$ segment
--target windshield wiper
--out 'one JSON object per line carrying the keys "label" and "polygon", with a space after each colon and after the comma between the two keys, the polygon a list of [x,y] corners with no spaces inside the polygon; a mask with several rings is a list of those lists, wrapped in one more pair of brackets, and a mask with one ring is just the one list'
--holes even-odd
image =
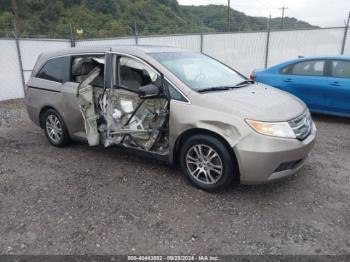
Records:
{"label": "windshield wiper", "polygon": [[222,87],[212,87],[199,90],[197,91],[200,93],[210,92],[219,91],[224,91],[229,90],[233,87],[220,86]]}
{"label": "windshield wiper", "polygon": [[251,84],[253,84],[256,82],[252,80],[246,80],[239,83],[234,86],[224,86],[212,87],[199,90],[197,91],[200,93],[210,92],[215,91],[224,91],[237,88]]}
{"label": "windshield wiper", "polygon": [[235,85],[234,88],[235,88],[248,85],[250,84],[254,84],[256,82],[252,80],[246,80],[244,81],[243,81]]}

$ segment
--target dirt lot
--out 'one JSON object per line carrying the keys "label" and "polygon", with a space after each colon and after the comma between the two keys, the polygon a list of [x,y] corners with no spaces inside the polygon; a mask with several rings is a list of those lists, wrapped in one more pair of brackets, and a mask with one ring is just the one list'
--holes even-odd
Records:
{"label": "dirt lot", "polygon": [[261,186],[243,186],[217,194],[209,194],[191,187],[179,171],[162,163],[125,153],[117,148],[90,148],[87,144],[76,143],[60,150],[49,145],[41,129],[28,120],[22,101],[0,102],[0,253],[11,254],[190,254],[198,253],[213,254],[350,254],[350,120],[341,118],[314,116],[319,132],[317,144],[308,162],[298,175],[278,183]]}

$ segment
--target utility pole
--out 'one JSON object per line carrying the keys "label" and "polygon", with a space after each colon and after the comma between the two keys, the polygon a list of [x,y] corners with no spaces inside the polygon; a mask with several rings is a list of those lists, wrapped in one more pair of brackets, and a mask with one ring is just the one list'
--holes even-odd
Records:
{"label": "utility pole", "polygon": [[344,54],[346,42],[347,38],[348,32],[350,21],[350,11],[348,17],[348,18],[346,23],[344,33],[342,45],[341,51],[341,55],[343,55]]}
{"label": "utility pole", "polygon": [[230,0],[228,0],[228,6],[227,21],[227,31],[230,32]]}
{"label": "utility pole", "polygon": [[283,7],[279,8],[279,10],[282,10],[281,23],[281,28],[283,31],[284,26],[284,22],[285,10],[289,9],[287,8],[289,7],[281,6]]}
{"label": "utility pole", "polygon": [[12,8],[14,16],[14,20],[16,29],[16,33],[19,33],[20,32],[20,28],[18,22],[19,20],[17,4],[16,0],[11,0],[12,4]]}
{"label": "utility pole", "polygon": [[203,53],[203,21],[201,18],[200,25],[200,52]]}
{"label": "utility pole", "polygon": [[271,16],[270,14],[267,24],[267,37],[265,53],[265,68],[269,67],[268,66],[269,50],[270,42],[271,26]]}
{"label": "utility pole", "polygon": [[19,35],[17,27],[16,21],[14,21],[14,34],[16,46],[18,59],[20,72],[21,74],[22,86],[24,93],[25,91],[25,81],[23,65],[21,52],[19,40]]}

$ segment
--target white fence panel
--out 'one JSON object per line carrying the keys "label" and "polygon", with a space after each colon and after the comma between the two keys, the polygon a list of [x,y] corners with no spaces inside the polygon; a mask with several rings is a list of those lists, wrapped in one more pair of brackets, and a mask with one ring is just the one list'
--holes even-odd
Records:
{"label": "white fence panel", "polygon": [[161,36],[145,37],[141,37],[138,39],[138,43],[142,45],[155,45],[168,46],[181,48],[186,49],[197,52],[201,51],[200,50],[200,35],[173,35],[171,36]]}
{"label": "white fence panel", "polygon": [[[271,32],[269,48],[268,67],[275,64],[302,56],[333,55],[340,54],[344,32],[344,28],[334,28],[332,29],[320,29],[274,32]],[[253,69],[263,68],[265,64],[267,32],[256,32],[254,33],[233,33],[229,34],[225,33],[207,34],[203,35],[203,52],[227,64],[248,76]],[[0,101],[3,100],[23,97],[23,91],[19,63],[17,53],[16,42],[12,39],[0,39]],[[27,81],[39,54],[43,52],[70,47],[70,42],[66,40],[34,39],[20,39],[20,44],[25,80]],[[177,47],[199,52],[201,47],[201,36],[197,34],[193,35],[179,35],[139,37],[138,43],[142,45],[160,45]],[[76,42],[76,47],[126,45],[135,45],[135,37],[124,38],[102,39],[80,40]],[[345,54],[350,56],[350,31],[345,46]]]}
{"label": "white fence panel", "polygon": [[100,46],[104,46],[123,45],[131,45],[135,44],[135,39],[130,37],[130,38],[109,39],[100,39],[84,40],[80,40],[76,42],[76,47],[81,47]]}
{"label": "white fence panel", "polygon": [[15,40],[0,40],[0,51],[1,49],[0,56],[0,101],[10,99],[20,98],[24,96],[23,88],[22,85],[20,69]]}
{"label": "white fence panel", "polygon": [[267,34],[262,32],[256,33],[244,33],[222,34],[212,34],[204,35],[203,40],[203,53],[207,54],[219,60],[237,70],[247,76],[251,73],[253,69],[264,68],[265,60],[265,54]]}
{"label": "white fence panel", "polygon": [[312,56],[339,55],[341,50],[342,41],[344,32],[344,28],[337,28],[333,29],[326,29],[304,30],[293,31],[273,32],[271,34],[270,48],[268,64],[270,66],[289,60],[298,58],[298,56],[303,56],[308,57]]}
{"label": "white fence panel", "polygon": [[67,40],[38,40],[24,39],[20,39],[20,45],[22,57],[23,68],[24,72],[25,80],[27,82],[30,76],[32,70],[38,57],[42,52],[53,51],[59,49],[69,48],[71,43]]}

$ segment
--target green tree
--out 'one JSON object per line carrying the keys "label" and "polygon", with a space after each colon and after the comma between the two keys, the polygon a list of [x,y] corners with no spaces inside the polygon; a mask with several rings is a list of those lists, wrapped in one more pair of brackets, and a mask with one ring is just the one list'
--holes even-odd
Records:
{"label": "green tree", "polygon": [[1,0],[0,3],[0,13],[5,12],[11,11],[11,0]]}
{"label": "green tree", "polygon": [[[81,37],[113,37],[132,34],[135,20],[137,23],[140,34],[163,34],[223,31],[227,31],[227,8],[222,5],[196,6],[180,6],[176,0],[54,0],[17,0],[20,22],[19,26],[22,36],[59,37],[67,38],[70,32],[70,25],[77,29],[82,29]],[[243,13],[231,10],[231,31],[262,30],[266,30],[267,18],[247,16]],[[11,4],[11,0],[0,0],[0,29],[4,30],[13,19]],[[293,18],[285,17],[285,29],[315,28],[307,23]],[[271,21],[272,29],[279,29],[281,23],[280,19],[276,18]]]}
{"label": "green tree", "polygon": [[116,17],[117,15],[118,10],[117,9],[117,5],[115,0],[84,0],[84,3],[87,8],[94,10],[103,14],[110,14]]}

